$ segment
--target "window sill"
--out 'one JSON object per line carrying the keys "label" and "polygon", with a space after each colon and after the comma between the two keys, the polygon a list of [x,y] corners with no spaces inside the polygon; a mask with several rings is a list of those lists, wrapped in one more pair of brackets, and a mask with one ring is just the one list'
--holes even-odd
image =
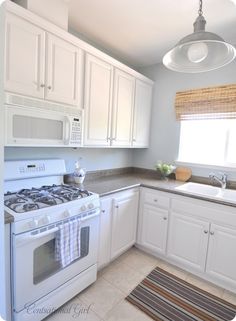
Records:
{"label": "window sill", "polygon": [[192,167],[193,168],[198,168],[214,170],[225,171],[236,171],[236,166],[219,165],[215,165],[195,163],[186,162],[177,160],[175,162],[176,165]]}

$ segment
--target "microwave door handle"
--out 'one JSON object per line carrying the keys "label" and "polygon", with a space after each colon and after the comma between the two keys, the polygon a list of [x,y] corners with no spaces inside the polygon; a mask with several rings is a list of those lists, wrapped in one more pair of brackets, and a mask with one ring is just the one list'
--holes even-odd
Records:
{"label": "microwave door handle", "polygon": [[67,116],[65,116],[65,128],[64,143],[67,145],[69,145],[70,141],[71,125],[71,122],[69,117]]}

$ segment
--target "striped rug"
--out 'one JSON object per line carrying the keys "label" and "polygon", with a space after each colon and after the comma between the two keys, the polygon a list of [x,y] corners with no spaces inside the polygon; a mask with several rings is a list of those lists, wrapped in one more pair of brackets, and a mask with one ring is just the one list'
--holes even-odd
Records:
{"label": "striped rug", "polygon": [[148,315],[154,320],[159,321],[228,321],[233,319],[236,314],[236,306],[233,305],[205,291],[200,289],[181,279],[157,267],[132,291],[126,299],[131,303],[136,306]]}

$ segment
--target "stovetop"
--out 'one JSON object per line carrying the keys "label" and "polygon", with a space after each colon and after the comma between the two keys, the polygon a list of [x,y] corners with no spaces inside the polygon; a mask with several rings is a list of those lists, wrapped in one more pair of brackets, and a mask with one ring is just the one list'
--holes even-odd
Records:
{"label": "stovetop", "polygon": [[22,213],[56,205],[72,201],[81,199],[92,195],[92,193],[88,191],[75,186],[60,184],[62,185],[57,185],[43,186],[39,188],[22,189],[17,192],[7,192],[4,196],[4,202],[5,206],[17,213]]}

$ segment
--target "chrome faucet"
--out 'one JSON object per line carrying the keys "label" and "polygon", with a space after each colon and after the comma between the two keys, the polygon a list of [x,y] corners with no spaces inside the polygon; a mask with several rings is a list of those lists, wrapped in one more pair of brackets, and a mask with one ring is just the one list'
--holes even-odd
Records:
{"label": "chrome faucet", "polygon": [[227,175],[224,173],[220,173],[219,172],[220,176],[216,176],[215,173],[210,173],[209,176],[210,179],[214,181],[214,180],[218,182],[219,184],[220,182],[221,188],[225,189],[226,188],[227,180]]}

